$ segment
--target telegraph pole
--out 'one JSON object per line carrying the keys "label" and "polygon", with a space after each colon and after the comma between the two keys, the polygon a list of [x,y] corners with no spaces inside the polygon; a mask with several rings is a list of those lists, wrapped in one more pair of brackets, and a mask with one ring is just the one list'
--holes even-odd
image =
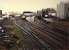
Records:
{"label": "telegraph pole", "polygon": [[2,17],[2,10],[0,10],[0,17]]}
{"label": "telegraph pole", "polygon": [[0,27],[2,24],[2,10],[0,10]]}

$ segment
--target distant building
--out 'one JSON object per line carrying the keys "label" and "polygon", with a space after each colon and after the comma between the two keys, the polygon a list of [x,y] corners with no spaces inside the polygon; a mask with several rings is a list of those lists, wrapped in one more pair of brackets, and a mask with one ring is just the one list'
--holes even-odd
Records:
{"label": "distant building", "polygon": [[69,18],[69,3],[59,2],[61,3],[57,5],[57,17],[61,18],[62,19]]}
{"label": "distant building", "polygon": [[30,22],[34,22],[34,18],[36,14],[35,12],[28,11],[24,11],[22,15],[21,14],[21,18]]}
{"label": "distant building", "polygon": [[37,13],[38,16],[41,16],[42,12],[41,10],[38,10]]}

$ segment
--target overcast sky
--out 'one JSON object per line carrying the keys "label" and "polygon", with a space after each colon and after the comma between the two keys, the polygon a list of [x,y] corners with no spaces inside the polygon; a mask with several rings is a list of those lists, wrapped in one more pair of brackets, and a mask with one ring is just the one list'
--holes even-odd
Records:
{"label": "overcast sky", "polygon": [[17,11],[21,12],[19,11],[29,10],[33,11],[38,10],[44,8],[51,8],[49,7],[54,8],[56,8],[58,2],[59,4],[60,0],[0,0],[0,9],[4,10],[5,11]]}
{"label": "overcast sky", "polygon": [[63,2],[69,2],[69,0],[60,0]]}

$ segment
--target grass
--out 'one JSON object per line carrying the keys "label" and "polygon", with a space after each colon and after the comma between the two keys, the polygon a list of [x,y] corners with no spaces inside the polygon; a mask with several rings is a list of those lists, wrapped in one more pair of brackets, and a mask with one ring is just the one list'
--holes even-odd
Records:
{"label": "grass", "polygon": [[[13,37],[15,41],[16,39],[16,41],[18,45],[19,41],[23,39],[23,32],[20,27],[19,27],[15,25],[14,26],[13,30],[12,28],[11,31],[12,32],[14,33]],[[10,50],[17,50],[15,45],[14,47],[10,48]]]}
{"label": "grass", "polygon": [[19,27],[15,25],[15,29],[13,31],[16,33],[14,34],[20,38],[24,36],[22,35],[23,33],[21,29],[20,27],[19,29]]}

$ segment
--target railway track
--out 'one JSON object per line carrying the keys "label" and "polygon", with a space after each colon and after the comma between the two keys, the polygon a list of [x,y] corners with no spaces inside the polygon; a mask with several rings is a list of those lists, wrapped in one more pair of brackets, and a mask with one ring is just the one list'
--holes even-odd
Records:
{"label": "railway track", "polygon": [[[23,30],[28,31],[29,33],[28,32],[29,36],[27,37],[32,36],[35,37],[37,39],[37,41],[43,41],[41,42],[43,45],[47,47],[50,46],[51,48],[55,50],[58,50],[58,49],[63,49],[64,47],[66,47],[67,43],[66,43],[69,40],[67,39],[67,32],[66,32],[60,28],[60,29],[57,28],[58,29],[58,31],[55,31],[49,26],[47,24],[42,22],[42,23],[38,23],[38,24],[37,23],[32,23],[25,20],[25,21],[23,20],[24,23],[21,24],[24,29]],[[48,46],[46,46],[47,43]],[[26,26],[26,25],[28,25]],[[45,43],[46,43],[46,44]],[[45,45],[44,45],[45,44]]]}
{"label": "railway track", "polygon": [[[49,26],[46,24],[45,23],[42,23],[42,24],[36,24],[36,23],[33,23],[33,25],[31,24],[32,25],[32,31],[34,31],[35,30],[35,32],[40,33],[40,34],[38,34],[39,37],[43,35],[44,37],[43,39],[46,38],[45,41],[50,44],[49,45],[54,46],[55,48],[59,48],[60,49],[60,48],[63,48],[66,47],[68,42],[67,41],[68,41],[68,37],[67,37],[68,33],[67,32],[56,32],[52,30]],[[59,31],[62,31],[62,30],[59,30]],[[40,31],[40,32],[39,32]],[[42,33],[41,32],[42,32]],[[40,35],[41,34],[41,35]],[[42,38],[42,37],[41,37]],[[47,39],[48,38],[48,39]],[[54,43],[54,44],[53,43]],[[51,45],[52,44],[52,45]]]}
{"label": "railway track", "polygon": [[[32,31],[36,32],[35,35],[38,34],[39,39],[41,35],[42,36],[43,35],[45,37],[41,37],[47,42],[48,40],[48,43],[52,46],[56,48],[64,48],[64,46],[68,44],[66,44],[67,39],[66,35],[62,35],[61,33],[55,32],[47,25],[46,24],[44,25],[39,25],[41,26],[34,24],[36,23],[33,24],[29,22],[31,25],[31,27]],[[45,28],[46,26],[46,30]],[[62,33],[64,33],[63,31]],[[43,27],[44,27],[44,28],[43,29]],[[39,33],[40,33],[40,34],[39,35]],[[54,34],[55,34],[55,35],[54,36]],[[58,34],[59,34],[59,35],[58,36]],[[46,38],[48,39],[45,39]],[[52,44],[53,43],[55,44]]]}
{"label": "railway track", "polygon": [[[37,44],[37,47],[40,48],[42,47],[47,49],[48,45],[47,47],[44,42],[36,36],[35,37],[34,32],[32,32],[29,26],[31,24],[27,21],[23,21],[24,23],[19,24],[21,25],[17,24],[21,29],[22,27],[22,29],[25,33],[27,36],[24,37],[27,37],[27,40],[33,38],[31,39],[36,42],[33,43]],[[44,43],[45,46],[44,47],[41,43]],[[20,23],[20,22],[19,21],[19,23]],[[30,37],[30,38],[29,39],[29,37]],[[41,41],[42,42],[40,42],[40,41]]]}

